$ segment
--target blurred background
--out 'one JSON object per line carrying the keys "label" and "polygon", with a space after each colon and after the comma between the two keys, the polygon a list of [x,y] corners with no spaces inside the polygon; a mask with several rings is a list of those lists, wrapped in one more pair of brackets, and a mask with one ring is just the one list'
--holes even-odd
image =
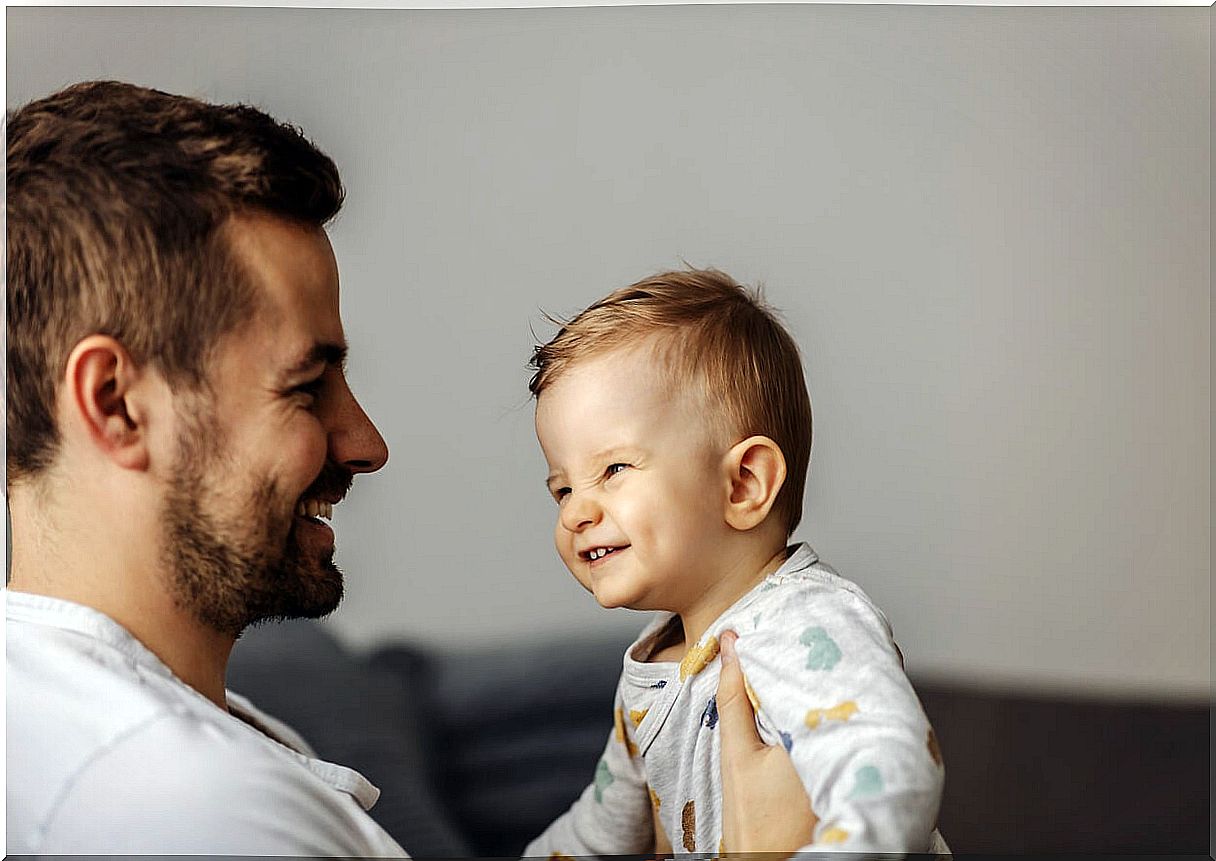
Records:
{"label": "blurred background", "polygon": [[[1020,8],[761,5],[494,10],[366,10],[237,8],[8,8],[7,107],[14,107],[81,79],[114,78],[220,102],[247,101],[299,126],[342,168],[349,202],[330,231],[341,269],[352,385],[391,446],[386,470],[361,480],[334,516],[348,596],[339,612],[306,635],[349,662],[341,678],[376,667],[370,698],[392,685],[444,714],[438,750],[457,751],[457,712],[505,722],[540,660],[583,663],[596,710],[644,614],[600,610],[565,571],[551,545],[553,517],[526,389],[530,348],[553,333],[541,311],[568,316],[603,294],[662,268],[713,265],[764,289],[802,347],[816,421],[802,539],[887,611],[949,764],[942,830],[957,850],[1018,851],[1082,848],[1203,850],[1210,845],[1210,10],[1202,8]],[[425,821],[448,821],[460,840],[414,854],[510,854],[517,839],[484,825],[491,806],[460,797],[492,768],[501,776],[531,760],[514,747],[497,766],[474,757],[466,774],[444,772],[459,756],[424,766],[440,789]],[[235,668],[291,721],[292,711],[282,648],[268,628],[239,646]],[[603,734],[568,750],[574,789],[589,778]],[[332,715],[319,712],[313,732],[341,746]],[[464,737],[503,737],[505,725],[468,725]],[[562,783],[533,814],[540,821],[571,789]],[[476,698],[515,673],[517,685],[493,701]]]}

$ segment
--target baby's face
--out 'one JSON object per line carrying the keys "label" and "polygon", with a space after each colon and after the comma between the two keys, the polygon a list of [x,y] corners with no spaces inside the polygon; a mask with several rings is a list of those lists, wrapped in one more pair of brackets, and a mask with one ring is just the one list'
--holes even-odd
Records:
{"label": "baby's face", "polygon": [[657,360],[649,347],[635,347],[588,358],[565,371],[539,398],[536,414],[536,431],[549,468],[548,487],[559,508],[554,540],[561,558],[580,583],[604,606],[680,611],[701,597],[715,570],[715,552],[729,530],[723,515],[730,484],[723,465],[727,447],[716,441],[698,394],[671,391],[655,368]]}

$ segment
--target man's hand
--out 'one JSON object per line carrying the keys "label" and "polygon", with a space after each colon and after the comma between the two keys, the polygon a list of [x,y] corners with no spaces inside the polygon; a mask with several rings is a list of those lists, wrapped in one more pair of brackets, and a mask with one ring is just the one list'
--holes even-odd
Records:
{"label": "man's hand", "polygon": [[726,631],[720,637],[721,670],[716,698],[721,736],[721,775],[723,791],[723,851],[729,853],[775,852],[787,855],[812,842],[817,820],[806,792],[789,756],[783,747],[765,745],[756,729],[754,712],[746,692],[744,677],[735,649],[736,632]]}

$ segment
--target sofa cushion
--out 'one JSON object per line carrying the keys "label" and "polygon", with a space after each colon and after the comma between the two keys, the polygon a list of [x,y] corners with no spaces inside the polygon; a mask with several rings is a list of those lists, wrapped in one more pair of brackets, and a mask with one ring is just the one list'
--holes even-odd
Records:
{"label": "sofa cushion", "polygon": [[[434,722],[434,749],[443,753],[436,763],[438,789],[447,798],[455,819],[480,856],[515,856],[555,818],[563,813],[593,779],[595,766],[612,729],[612,701],[625,650],[632,636],[572,640],[565,638],[448,653],[435,651],[428,655],[431,689],[425,707]],[[418,659],[418,650],[395,645],[372,655],[372,663],[394,672],[409,672]]]}

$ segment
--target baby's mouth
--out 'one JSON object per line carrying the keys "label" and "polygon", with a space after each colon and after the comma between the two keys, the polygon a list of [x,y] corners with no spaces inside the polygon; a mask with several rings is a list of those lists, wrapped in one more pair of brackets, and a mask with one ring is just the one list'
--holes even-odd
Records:
{"label": "baby's mouth", "polygon": [[617,546],[603,546],[595,547],[585,551],[580,551],[579,555],[582,560],[588,562],[593,563],[612,554],[628,548],[631,545],[621,545]]}

